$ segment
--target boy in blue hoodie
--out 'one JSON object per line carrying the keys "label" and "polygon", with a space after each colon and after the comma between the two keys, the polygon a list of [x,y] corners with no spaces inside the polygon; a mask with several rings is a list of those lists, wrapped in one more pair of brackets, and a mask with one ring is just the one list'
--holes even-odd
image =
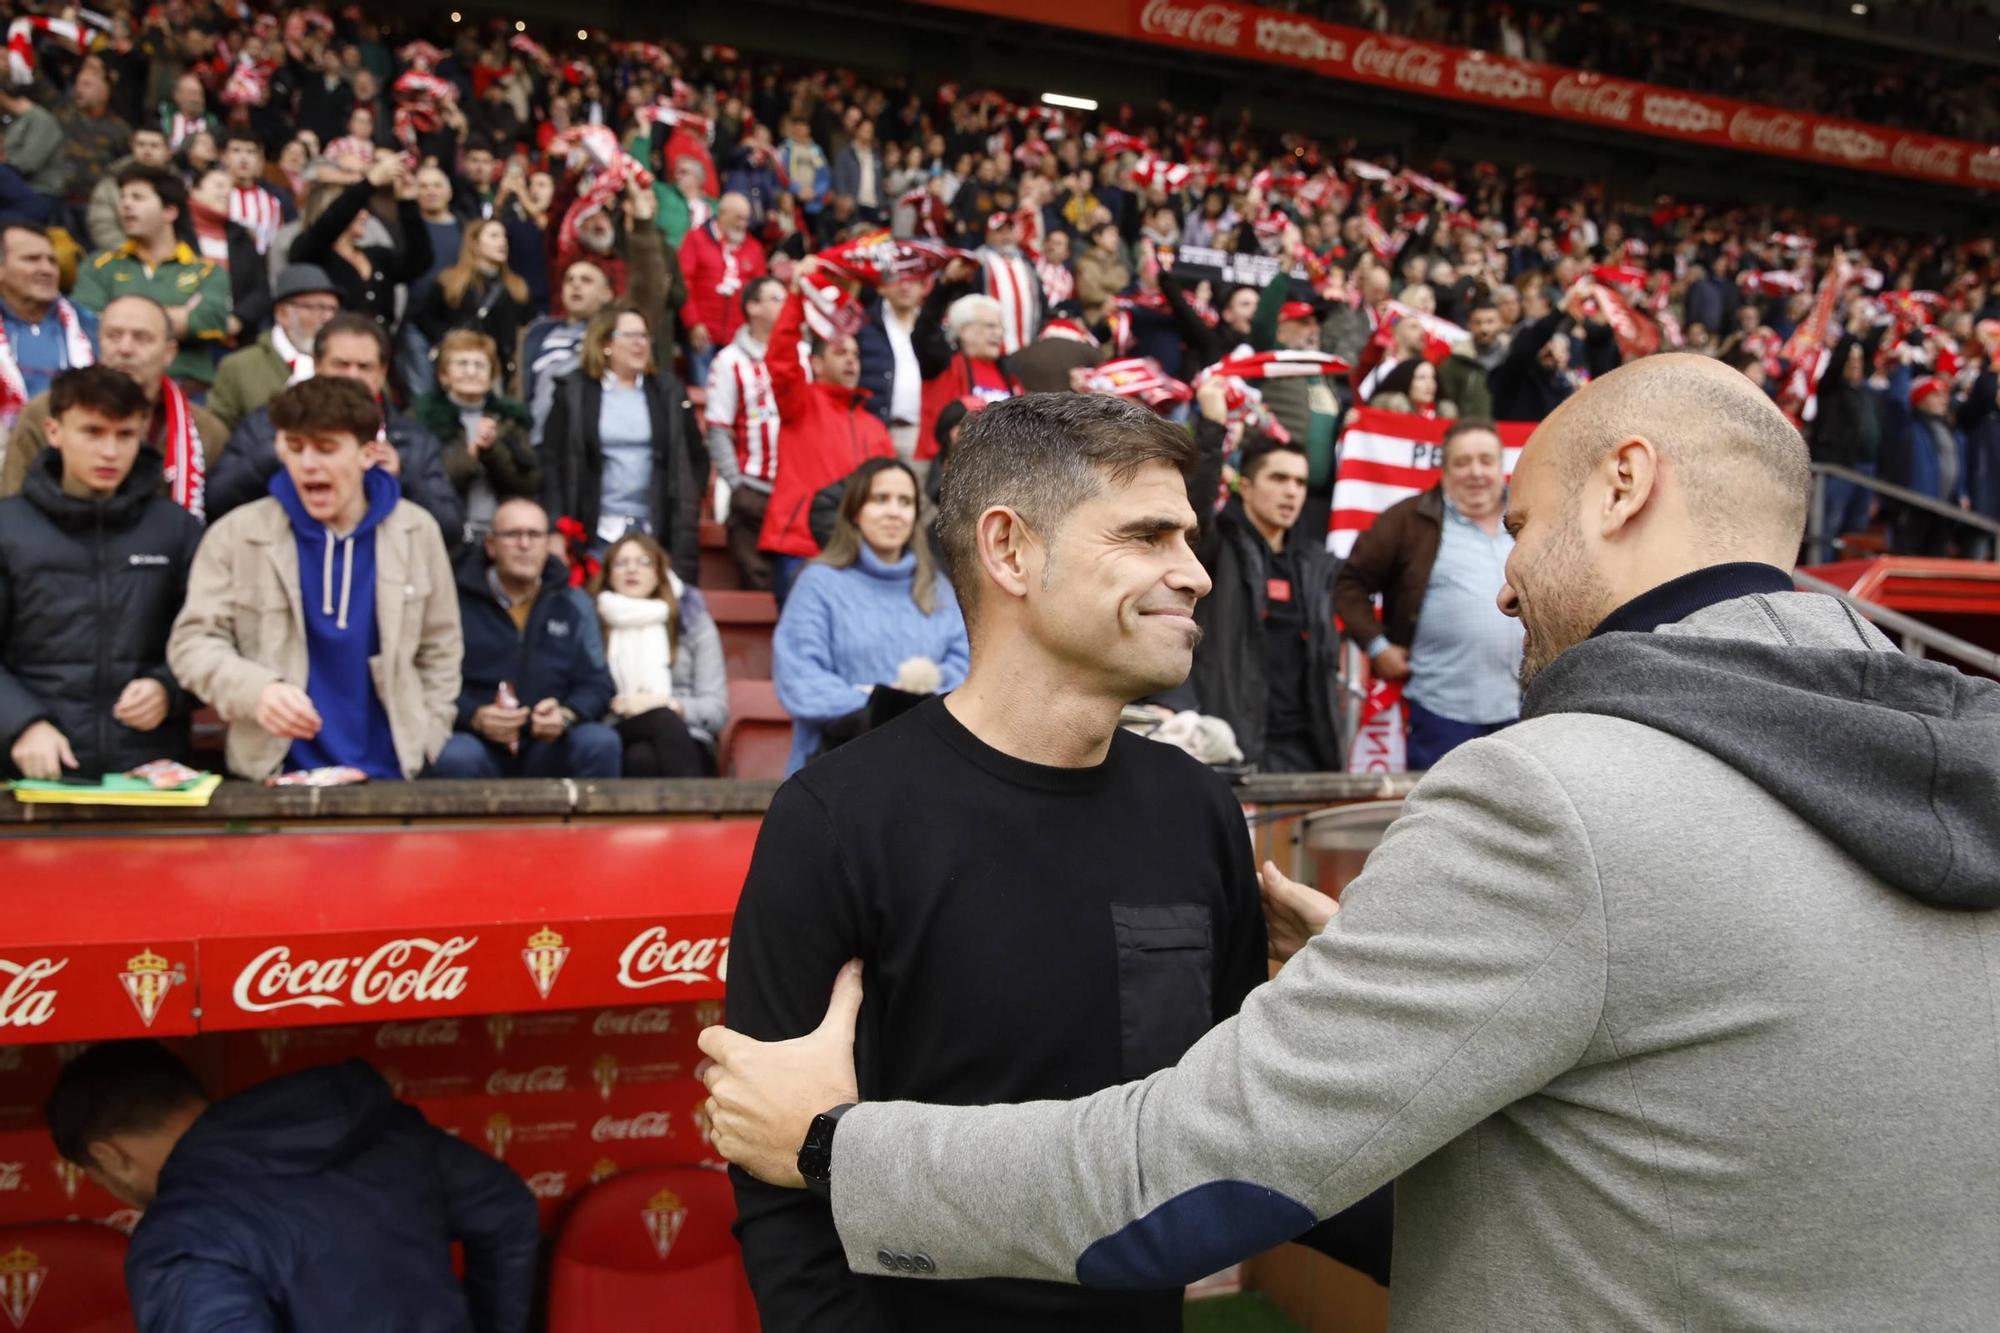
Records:
{"label": "boy in blue hoodie", "polygon": [[[136,1325],[144,1333],[283,1328],[297,1333],[370,1328],[424,1329],[442,1333],[520,1333],[529,1326],[538,1244],[538,1213],[533,1197],[517,1175],[491,1157],[429,1124],[419,1110],[397,1101],[383,1077],[358,1060],[278,1077],[212,1104],[189,1068],[157,1041],[100,1042],[64,1067],[48,1104],[47,1121],[58,1151],[118,1198],[144,1211],[127,1255],[126,1280]],[[452,1242],[463,1245],[465,1281],[452,1275]]]}
{"label": "boy in blue hoodie", "polygon": [[462,643],[451,569],[436,520],[401,496],[396,478],[367,464],[362,450],[380,429],[379,409],[369,392],[353,381],[324,375],[286,388],[269,403],[282,468],[271,480],[269,497],[231,512],[210,528],[196,556],[187,599],[169,642],[168,657],[179,679],[230,722],[226,757],[230,771],[253,779],[284,771],[346,765],[381,780],[415,776],[444,749],[456,711]]}

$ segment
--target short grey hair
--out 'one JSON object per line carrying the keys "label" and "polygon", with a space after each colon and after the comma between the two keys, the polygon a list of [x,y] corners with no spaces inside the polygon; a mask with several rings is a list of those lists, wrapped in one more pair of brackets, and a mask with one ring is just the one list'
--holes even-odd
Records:
{"label": "short grey hair", "polygon": [[1191,434],[1144,406],[1110,395],[1066,393],[1029,394],[997,402],[967,416],[943,466],[937,523],[940,553],[967,620],[971,620],[979,588],[978,525],[981,514],[998,505],[1013,509],[1043,540],[1050,540],[1073,509],[1111,485],[1123,485],[1148,463],[1165,462],[1187,477],[1200,458]]}

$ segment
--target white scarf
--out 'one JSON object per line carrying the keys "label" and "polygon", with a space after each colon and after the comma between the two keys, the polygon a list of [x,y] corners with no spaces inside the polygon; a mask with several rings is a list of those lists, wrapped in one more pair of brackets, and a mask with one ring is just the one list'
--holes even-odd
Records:
{"label": "white scarf", "polygon": [[285,333],[281,324],[274,321],[271,329],[272,347],[281,360],[287,364],[290,374],[288,387],[314,377],[314,357],[295,348]]}
{"label": "white scarf", "polygon": [[[596,608],[606,631],[606,661],[620,694],[647,694],[671,698],[673,646],[667,635],[668,603],[659,597],[634,598],[607,590],[599,594]],[[680,579],[669,572],[669,593],[678,602],[683,588]]]}

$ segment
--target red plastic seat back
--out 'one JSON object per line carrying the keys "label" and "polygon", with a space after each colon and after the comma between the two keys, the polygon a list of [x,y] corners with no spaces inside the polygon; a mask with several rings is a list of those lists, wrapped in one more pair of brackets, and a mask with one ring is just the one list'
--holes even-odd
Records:
{"label": "red plastic seat back", "polygon": [[760,1326],[731,1227],[735,1214],[733,1195],[725,1173],[705,1167],[653,1167],[622,1173],[588,1189],[565,1217],[554,1251],[549,1302],[549,1333],[595,1333],[614,1328],[630,1333],[702,1330],[706,1333],[755,1333]]}
{"label": "red plastic seat back", "polygon": [[124,1282],[125,1235],[107,1226],[76,1222],[53,1222],[0,1228],[0,1333],[134,1333]]}
{"label": "red plastic seat back", "polygon": [[730,718],[719,744],[719,766],[724,777],[751,778],[782,778],[791,748],[792,728],[790,717],[777,698],[773,684],[769,680],[729,681]]}
{"label": "red plastic seat back", "polygon": [[776,598],[768,592],[716,590],[703,592],[707,608],[717,627],[724,652],[726,673],[730,681],[770,679],[772,672],[772,641],[778,617]]}

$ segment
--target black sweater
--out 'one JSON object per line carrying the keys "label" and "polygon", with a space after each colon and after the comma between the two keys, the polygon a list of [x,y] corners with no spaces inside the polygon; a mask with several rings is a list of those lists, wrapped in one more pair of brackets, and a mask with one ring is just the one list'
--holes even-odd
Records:
{"label": "black sweater", "polygon": [[[864,959],[866,995],[856,1036],[861,1095],[959,1105],[1076,1097],[1168,1067],[1266,976],[1265,935],[1247,832],[1239,805],[1221,780],[1179,750],[1120,732],[1103,765],[1074,771],[1016,761],[978,741],[936,700],[812,763],[782,788],[766,816],[732,931],[727,1024],[760,1039],[798,1037],[819,1025],[836,971],[850,956]],[[742,1249],[766,1333],[908,1330],[1179,1330],[1181,1292],[1117,1293],[1026,1281],[908,1282],[850,1274],[826,1203],[804,1192],[770,1188],[734,1171]]]}

